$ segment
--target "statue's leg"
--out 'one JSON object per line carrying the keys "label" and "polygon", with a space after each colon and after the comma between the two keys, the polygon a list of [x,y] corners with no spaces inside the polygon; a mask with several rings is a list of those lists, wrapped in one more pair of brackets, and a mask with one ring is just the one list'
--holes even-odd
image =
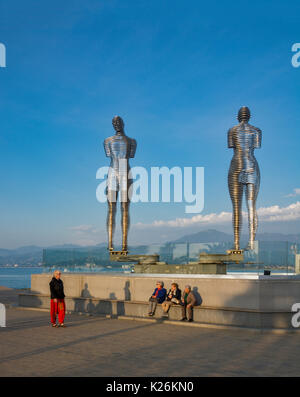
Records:
{"label": "statue's leg", "polygon": [[108,205],[107,223],[108,241],[108,249],[113,252],[113,239],[115,228],[115,220],[116,210],[117,192],[115,191],[108,191],[108,201],[107,199]]}
{"label": "statue's leg", "polygon": [[254,186],[254,222],[254,240],[257,231],[258,225],[258,218],[256,210],[256,202],[260,186],[260,174],[258,166],[257,168],[257,178],[256,182]]}
{"label": "statue's leg", "polygon": [[234,249],[239,251],[240,247],[240,236],[242,225],[242,204],[243,188],[243,184],[238,181],[238,172],[230,172],[228,176],[228,185],[231,199],[233,207],[233,218],[234,240]]}
{"label": "statue's leg", "polygon": [[121,223],[122,221],[121,227],[122,225],[122,249],[123,251],[127,251],[128,248],[127,244],[128,236],[128,232],[130,224],[129,207],[129,201],[127,202],[122,202],[121,204],[122,218]]}
{"label": "statue's leg", "polygon": [[255,238],[258,226],[258,218],[256,208],[256,200],[254,200],[253,204],[254,220],[254,235],[253,239],[255,240]]}
{"label": "statue's leg", "polygon": [[128,249],[127,240],[128,242],[128,232],[130,224],[130,220],[129,209],[130,203],[129,190],[132,183],[132,180],[127,180],[127,191],[124,190],[120,193],[122,194],[121,203],[121,217],[122,237],[122,251],[127,251]]}
{"label": "statue's leg", "polygon": [[255,190],[255,185],[251,183],[250,183],[246,185],[246,195],[248,214],[249,236],[249,243],[248,245],[249,249],[254,249],[254,243],[257,225],[257,218],[255,204],[255,197],[256,199]]}

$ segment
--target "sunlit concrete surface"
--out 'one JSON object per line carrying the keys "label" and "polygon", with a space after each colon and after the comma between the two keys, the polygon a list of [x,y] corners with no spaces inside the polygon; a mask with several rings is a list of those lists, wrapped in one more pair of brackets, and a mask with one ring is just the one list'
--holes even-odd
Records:
{"label": "sunlit concrete surface", "polygon": [[[279,334],[241,329],[214,329],[172,325],[153,321],[148,322],[112,319],[104,317],[73,314],[66,316],[66,328],[51,328],[48,311],[22,309],[7,306],[7,328],[0,328],[0,376],[7,376],[300,376],[300,335],[296,333],[285,333]],[[0,288],[0,303],[3,293]],[[10,297],[13,301],[13,291]]]}

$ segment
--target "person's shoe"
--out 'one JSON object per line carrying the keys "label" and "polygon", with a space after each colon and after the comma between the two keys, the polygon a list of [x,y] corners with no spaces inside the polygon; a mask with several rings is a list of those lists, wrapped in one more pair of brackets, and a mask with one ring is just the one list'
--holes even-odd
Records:
{"label": "person's shoe", "polygon": [[193,322],[193,319],[189,319],[188,322]]}
{"label": "person's shoe", "polygon": [[153,312],[150,312],[149,311],[148,316],[153,316]]}
{"label": "person's shoe", "polygon": [[57,327],[57,326],[56,322],[55,324],[52,324],[52,327]]}
{"label": "person's shoe", "polygon": [[58,325],[61,327],[65,327],[65,325],[66,324],[62,323]]}
{"label": "person's shoe", "polygon": [[186,321],[188,319],[185,317],[180,320],[181,321]]}

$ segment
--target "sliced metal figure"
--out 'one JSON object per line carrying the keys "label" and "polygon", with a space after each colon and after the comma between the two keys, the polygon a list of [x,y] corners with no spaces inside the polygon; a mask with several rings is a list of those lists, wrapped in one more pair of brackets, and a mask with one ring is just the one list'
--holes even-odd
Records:
{"label": "sliced metal figure", "polygon": [[108,211],[107,220],[108,242],[108,249],[113,252],[113,238],[115,227],[116,204],[118,198],[118,194],[120,191],[121,210],[122,242],[122,251],[127,251],[127,247],[128,231],[130,222],[129,211],[130,198],[128,192],[133,180],[128,179],[128,174],[130,170],[129,162],[129,158],[134,158],[137,144],[135,140],[125,135],[124,128],[124,122],[120,116],[115,116],[112,121],[116,134],[104,140],[104,149],[107,157],[111,158],[110,166],[107,181],[107,193]]}
{"label": "sliced metal figure", "polygon": [[247,249],[254,250],[254,242],[258,223],[256,211],[256,201],[260,185],[260,173],[258,164],[254,154],[254,149],[261,147],[262,133],[260,129],[249,124],[250,115],[250,111],[248,107],[241,107],[237,116],[239,123],[228,131],[228,148],[234,148],[234,154],[232,158],[228,175],[228,185],[233,207],[234,248],[236,250],[240,250],[240,236],[242,225],[242,205],[243,193],[245,190],[248,211],[249,243]]}

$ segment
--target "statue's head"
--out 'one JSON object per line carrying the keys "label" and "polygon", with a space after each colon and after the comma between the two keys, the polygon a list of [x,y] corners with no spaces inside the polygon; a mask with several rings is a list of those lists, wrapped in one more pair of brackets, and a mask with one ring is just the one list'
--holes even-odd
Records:
{"label": "statue's head", "polygon": [[115,116],[112,120],[112,122],[113,126],[117,133],[124,133],[124,124],[123,119],[119,116]]}
{"label": "statue's head", "polygon": [[239,122],[248,122],[251,116],[249,108],[245,106],[244,106],[239,109],[239,110],[237,118]]}

